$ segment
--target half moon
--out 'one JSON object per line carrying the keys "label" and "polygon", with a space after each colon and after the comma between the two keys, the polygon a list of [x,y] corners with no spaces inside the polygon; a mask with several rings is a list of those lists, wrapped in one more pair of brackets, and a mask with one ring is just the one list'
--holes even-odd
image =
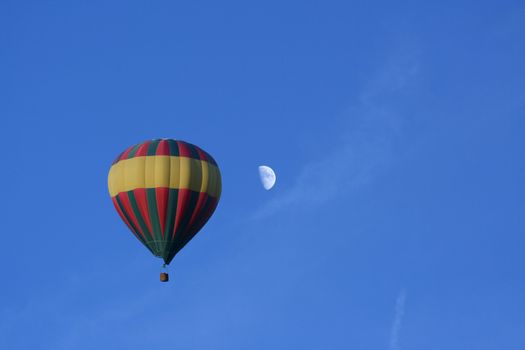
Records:
{"label": "half moon", "polygon": [[276,176],[274,171],[270,167],[262,165],[263,166],[259,166],[259,174],[261,182],[263,186],[266,190],[270,190],[275,184],[276,180]]}

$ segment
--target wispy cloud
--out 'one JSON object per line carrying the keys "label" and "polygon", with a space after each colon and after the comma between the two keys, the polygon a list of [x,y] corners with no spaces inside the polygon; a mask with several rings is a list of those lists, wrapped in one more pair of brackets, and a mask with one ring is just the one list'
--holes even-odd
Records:
{"label": "wispy cloud", "polygon": [[404,314],[405,312],[406,292],[403,288],[399,294],[396,300],[395,307],[395,313],[393,322],[391,328],[390,332],[389,345],[389,350],[395,350],[399,349],[399,336],[403,319]]}
{"label": "wispy cloud", "polygon": [[329,147],[324,159],[316,159],[305,165],[297,177],[295,183],[285,192],[259,209],[252,218],[256,219],[263,218],[288,208],[295,207],[318,205],[370,181],[378,171],[392,160],[395,140],[399,138],[406,118],[401,115],[396,107],[399,101],[407,100],[419,72],[419,62],[417,53],[403,53],[392,57],[370,80],[356,100],[357,101],[346,113],[346,125],[339,135],[334,135],[334,139],[340,139]]}

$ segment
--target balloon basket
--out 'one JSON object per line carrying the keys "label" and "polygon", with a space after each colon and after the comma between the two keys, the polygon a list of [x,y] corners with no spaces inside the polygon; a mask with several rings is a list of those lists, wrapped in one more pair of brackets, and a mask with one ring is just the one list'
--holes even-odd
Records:
{"label": "balloon basket", "polygon": [[168,273],[163,272],[161,273],[160,274],[160,282],[167,282],[169,281],[169,277]]}

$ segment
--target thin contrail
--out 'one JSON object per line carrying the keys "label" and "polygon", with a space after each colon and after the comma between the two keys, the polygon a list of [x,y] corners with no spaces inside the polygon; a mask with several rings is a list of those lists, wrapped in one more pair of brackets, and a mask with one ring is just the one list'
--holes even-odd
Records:
{"label": "thin contrail", "polygon": [[399,349],[399,335],[403,318],[405,311],[406,292],[405,289],[402,289],[399,294],[396,300],[395,307],[395,315],[390,332],[389,347],[390,350],[395,350]]}

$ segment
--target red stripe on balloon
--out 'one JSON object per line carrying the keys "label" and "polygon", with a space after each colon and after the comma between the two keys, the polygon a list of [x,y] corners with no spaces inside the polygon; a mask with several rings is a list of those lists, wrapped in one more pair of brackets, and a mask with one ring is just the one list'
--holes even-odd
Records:
{"label": "red stripe on balloon", "polygon": [[133,227],[131,225],[122,211],[117,201],[116,197],[113,197],[112,200],[114,206],[118,213],[121,218],[125,223],[131,231],[134,231]]}
{"label": "red stripe on balloon", "polygon": [[179,152],[179,156],[184,157],[190,157],[191,159],[191,152],[188,146],[185,142],[180,141],[176,141],[178,145]]}
{"label": "red stripe on balloon", "polygon": [[164,239],[164,235],[166,223],[166,218],[167,204],[169,193],[169,189],[167,188],[157,188],[155,189],[156,195],[157,209],[158,213],[159,221],[161,229],[161,234]]}
{"label": "red stripe on balloon", "polygon": [[218,199],[214,197],[210,196],[207,196],[207,199],[205,207],[203,209],[201,214],[198,219],[194,228],[197,232],[203,227],[210,218],[214,212],[216,208],[218,203]]}
{"label": "red stripe on balloon", "polygon": [[137,205],[141,215],[148,229],[151,239],[155,239],[154,236],[152,228],[151,221],[149,214],[148,206],[147,201],[147,196],[146,189],[142,188],[138,189],[133,190],[133,194],[134,194]]}
{"label": "red stripe on balloon", "polygon": [[144,142],[140,145],[135,153],[134,157],[146,156],[147,154],[148,148],[151,142],[152,141],[148,141]]}
{"label": "red stripe on balloon", "polygon": [[191,240],[202,228],[210,218],[214,211],[218,203],[217,199],[208,195],[201,213],[195,221],[192,226],[188,226],[186,230],[186,234],[182,243],[180,247],[181,248]]}
{"label": "red stripe on balloon", "polygon": [[144,240],[146,240],[146,236],[144,232],[142,232],[141,228],[135,216],[130,203],[129,197],[127,192],[123,192],[118,195],[120,200],[123,205],[123,209],[127,215],[131,220],[133,224],[136,228],[138,232],[139,233],[140,233]]}
{"label": "red stripe on balloon", "polygon": [[199,156],[200,160],[208,161],[208,157],[206,153],[198,147],[195,147],[195,149]]}
{"label": "red stripe on balloon", "polygon": [[143,240],[140,234],[136,231],[132,225],[128,220],[126,217],[126,216],[120,207],[120,205],[119,205],[116,197],[114,197],[113,196],[112,201],[118,213],[121,218],[125,223],[133,234],[141,241],[143,241]]}
{"label": "red stripe on balloon", "polygon": [[190,190],[186,189],[178,189],[178,199],[176,211],[175,222],[172,234],[172,240],[174,240],[177,232],[179,232],[185,215],[187,215],[186,213],[190,197]]}
{"label": "red stripe on balloon", "polygon": [[202,210],[208,196],[205,192],[201,192],[200,191],[199,196],[191,217],[188,223],[187,227],[190,228],[194,223],[197,217],[198,218],[201,214],[202,216]]}
{"label": "red stripe on balloon", "polygon": [[135,145],[128,147],[121,155],[119,160],[124,160],[128,158],[129,154],[134,147]]}
{"label": "red stripe on balloon", "polygon": [[156,150],[156,155],[159,156],[169,156],[170,154],[170,150],[168,141],[163,139],[163,140],[160,141]]}

